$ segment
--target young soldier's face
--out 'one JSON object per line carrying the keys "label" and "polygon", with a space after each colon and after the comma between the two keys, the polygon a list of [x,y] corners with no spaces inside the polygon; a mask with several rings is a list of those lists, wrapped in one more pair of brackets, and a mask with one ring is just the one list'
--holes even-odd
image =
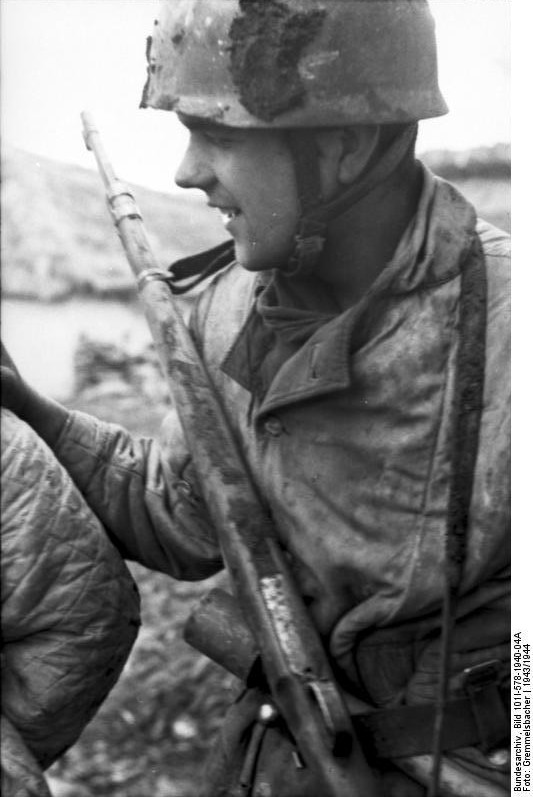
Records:
{"label": "young soldier's face", "polygon": [[181,187],[199,188],[206,193],[209,205],[218,209],[228,232],[234,239],[237,261],[245,268],[252,271],[282,267],[292,253],[299,215],[299,204],[291,155],[282,132],[267,130],[245,130],[218,126],[187,118],[183,120],[191,133],[188,148],[175,176],[176,183]]}

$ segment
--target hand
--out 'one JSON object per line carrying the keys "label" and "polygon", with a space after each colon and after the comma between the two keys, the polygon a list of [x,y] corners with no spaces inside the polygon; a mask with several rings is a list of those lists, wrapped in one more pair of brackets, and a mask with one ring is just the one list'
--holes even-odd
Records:
{"label": "hand", "polygon": [[1,387],[1,400],[2,406],[12,411],[22,420],[29,424],[44,441],[52,448],[57,440],[68,417],[68,410],[56,402],[40,394],[27,384],[13,368],[4,365],[0,367]]}
{"label": "hand", "polygon": [[1,389],[1,402],[2,406],[12,411],[24,420],[24,411],[28,401],[30,389],[17,372],[13,368],[2,365],[0,367]]}

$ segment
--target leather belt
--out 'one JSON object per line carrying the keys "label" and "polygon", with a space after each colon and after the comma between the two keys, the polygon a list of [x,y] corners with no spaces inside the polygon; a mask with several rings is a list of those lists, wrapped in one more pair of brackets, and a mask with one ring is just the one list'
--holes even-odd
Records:
{"label": "leather belt", "polygon": [[[500,662],[492,661],[465,670],[465,687],[466,697],[447,701],[444,712],[442,742],[443,751],[472,746],[479,746],[485,752],[505,744],[509,737],[509,712],[506,706],[508,691],[498,686],[496,678]],[[366,753],[376,758],[394,758],[432,753],[432,737],[435,711],[434,704],[429,704],[376,710],[372,712],[353,716],[352,721],[358,737]]]}

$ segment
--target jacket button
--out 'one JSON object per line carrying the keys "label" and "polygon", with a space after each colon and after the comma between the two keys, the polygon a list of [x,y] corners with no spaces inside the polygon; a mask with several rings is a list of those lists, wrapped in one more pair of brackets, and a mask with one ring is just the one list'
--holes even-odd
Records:
{"label": "jacket button", "polygon": [[186,479],[181,479],[176,482],[176,488],[179,493],[186,498],[190,498],[193,494],[193,490],[191,485]]}
{"label": "jacket button", "polygon": [[282,424],[280,420],[274,416],[269,416],[264,423],[264,431],[268,434],[273,437],[277,437],[282,434],[283,428]]}

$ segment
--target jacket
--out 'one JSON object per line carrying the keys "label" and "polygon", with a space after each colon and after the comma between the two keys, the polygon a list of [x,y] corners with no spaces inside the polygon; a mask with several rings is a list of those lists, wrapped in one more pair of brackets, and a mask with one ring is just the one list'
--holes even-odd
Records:
{"label": "jacket", "polygon": [[[139,625],[139,598],[137,589],[124,563],[108,539],[103,528],[51,451],[29,426],[10,411],[2,407],[2,561],[2,704],[3,724],[10,730],[3,735],[2,784],[6,794],[15,794],[22,783],[11,784],[10,778],[17,780],[17,772],[35,773],[35,762],[45,769],[74,743],[118,678],[136,637]],[[20,756],[25,744],[28,754],[24,762]]]}
{"label": "jacket", "polygon": [[[199,297],[190,325],[262,497],[270,508],[305,599],[335,658],[355,682],[361,682],[376,704],[432,698],[436,676],[436,650],[427,641],[438,635],[443,588],[444,540],[450,484],[450,427],[458,341],[457,328],[461,270],[467,266],[473,240],[481,240],[489,288],[482,418],[470,513],[470,524],[459,612],[467,626],[458,635],[456,670],[495,657],[507,660],[509,577],[509,237],[476,217],[474,209],[453,186],[426,171],[418,210],[393,256],[361,302],[337,315],[320,306],[311,319],[291,304],[290,289],[280,276],[250,274],[234,264],[223,271]],[[72,413],[55,450],[102,521],[130,557],[179,578],[203,578],[221,567],[219,551],[178,421],[171,417],[164,425],[160,442],[133,439],[124,430]],[[375,633],[385,632],[384,645],[390,655],[389,629],[397,629],[408,650],[399,677],[388,656],[379,656],[382,678],[373,679]],[[361,644],[361,661],[353,658],[356,645]],[[285,347],[275,344],[285,331]],[[305,327],[304,334],[292,334],[296,327]]]}

